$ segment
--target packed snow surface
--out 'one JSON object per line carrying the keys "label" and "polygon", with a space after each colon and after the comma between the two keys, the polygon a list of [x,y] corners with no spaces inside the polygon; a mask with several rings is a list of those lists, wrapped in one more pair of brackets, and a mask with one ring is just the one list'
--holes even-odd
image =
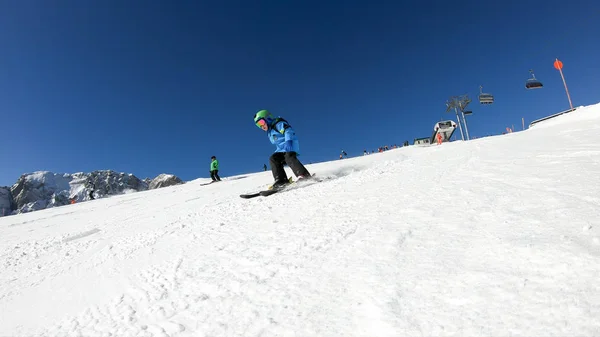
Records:
{"label": "packed snow surface", "polygon": [[600,105],[595,105],[546,121],[523,132],[427,147],[409,147],[361,157],[307,166],[325,181],[271,196],[245,200],[239,194],[265,188],[273,180],[268,171],[229,178],[219,183],[202,186],[209,179],[200,179],[181,185],[70,205],[0,219],[0,336],[510,336],[600,336],[600,141]]}

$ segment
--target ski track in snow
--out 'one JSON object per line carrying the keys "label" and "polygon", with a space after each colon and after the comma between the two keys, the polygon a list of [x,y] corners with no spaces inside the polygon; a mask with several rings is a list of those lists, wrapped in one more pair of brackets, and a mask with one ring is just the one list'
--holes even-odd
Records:
{"label": "ski track in snow", "polygon": [[[0,335],[65,336],[527,336],[600,335],[600,234],[600,145],[586,142],[599,131],[600,119],[584,118],[588,128],[580,128],[575,114],[572,124],[535,128],[522,133],[422,148],[413,147],[308,167],[319,175],[336,178],[279,195],[243,201],[237,195],[264,187],[272,179],[267,173],[200,187],[198,182],[0,219],[0,259],[3,269],[0,281]],[[558,129],[556,138],[540,136]]]}

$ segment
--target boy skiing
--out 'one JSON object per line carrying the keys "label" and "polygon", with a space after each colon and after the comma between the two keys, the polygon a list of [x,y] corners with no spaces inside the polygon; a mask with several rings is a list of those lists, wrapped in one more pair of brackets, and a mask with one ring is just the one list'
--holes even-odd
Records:
{"label": "boy skiing", "polygon": [[212,156],[211,159],[210,170],[210,174],[213,182],[221,181],[221,180],[218,174],[219,166],[218,160],[217,160],[215,156]]}
{"label": "boy skiing", "polygon": [[270,165],[275,182],[272,187],[274,190],[280,188],[290,183],[288,179],[284,168],[284,164],[288,165],[298,179],[307,179],[312,177],[303,164],[298,160],[297,155],[299,151],[299,142],[296,136],[295,132],[286,120],[280,117],[275,118],[266,110],[260,110],[254,116],[254,121],[255,125],[267,133],[270,142],[276,146],[275,152],[269,159]]}

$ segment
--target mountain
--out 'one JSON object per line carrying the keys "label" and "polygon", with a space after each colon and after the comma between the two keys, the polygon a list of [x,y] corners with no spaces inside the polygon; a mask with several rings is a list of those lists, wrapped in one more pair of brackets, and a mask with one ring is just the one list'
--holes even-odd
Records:
{"label": "mountain", "polygon": [[8,215],[12,213],[13,209],[15,209],[14,201],[9,187],[0,187],[0,216],[3,216]]}
{"label": "mountain", "polygon": [[165,187],[175,185],[182,184],[183,182],[181,179],[176,176],[168,174],[160,174],[160,175],[153,179],[148,185],[149,185],[149,189],[153,189]]}
{"label": "mountain", "polygon": [[0,219],[0,336],[307,336],[600,336],[600,143],[595,140],[600,131],[600,105],[594,105],[542,122],[522,132],[421,147],[411,146],[343,160],[307,165],[308,170],[324,181],[265,197],[242,199],[239,194],[263,189],[274,180],[270,172],[251,173],[203,186],[209,179],[199,179],[166,189],[120,195],[97,202],[88,202]]}
{"label": "mountain", "polygon": [[151,180],[149,179],[141,180],[134,175],[110,170],[99,170],[88,173],[63,174],[46,171],[40,171],[22,175],[12,187],[0,188],[0,215],[6,215],[24,213],[86,201],[92,198],[96,199],[121,194],[142,191],[179,184],[184,182],[174,175],[162,174]]}

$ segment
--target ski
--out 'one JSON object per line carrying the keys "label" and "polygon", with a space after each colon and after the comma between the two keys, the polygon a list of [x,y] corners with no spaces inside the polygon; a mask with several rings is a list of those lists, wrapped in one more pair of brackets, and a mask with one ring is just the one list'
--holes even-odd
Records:
{"label": "ski", "polygon": [[241,198],[248,199],[256,197],[261,196],[260,192],[252,192],[254,193],[241,194],[240,196]]}
{"label": "ski", "polygon": [[260,196],[266,197],[276,193],[281,192],[290,188],[281,188],[279,189],[274,189],[262,191],[259,192]]}
{"label": "ski", "polygon": [[254,198],[257,197],[261,196],[265,197],[280,192],[290,189],[292,188],[290,187],[283,187],[285,188],[272,189],[264,190],[256,192],[254,192],[246,194],[241,194],[240,197],[246,199]]}
{"label": "ski", "polygon": [[[248,199],[257,197],[261,196],[266,197],[278,193],[305,187],[309,186],[322,181],[321,179],[311,178],[313,179],[306,179],[306,181],[301,180],[291,183],[288,185],[280,188],[263,190],[261,191],[244,194],[240,195],[241,198]],[[314,177],[314,173],[312,176]]]}
{"label": "ski", "polygon": [[219,182],[220,181],[211,181],[211,182],[200,184],[200,186],[204,186]]}

